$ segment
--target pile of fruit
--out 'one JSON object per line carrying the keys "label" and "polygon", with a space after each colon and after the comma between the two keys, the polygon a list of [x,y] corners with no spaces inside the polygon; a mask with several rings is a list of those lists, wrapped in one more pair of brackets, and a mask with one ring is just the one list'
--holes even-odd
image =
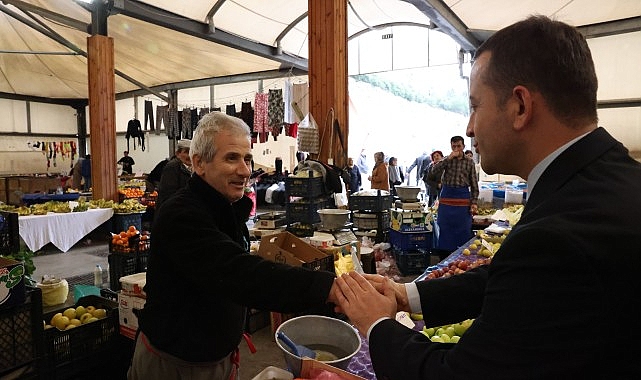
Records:
{"label": "pile of fruit", "polygon": [[156,202],[158,194],[157,190],[152,192],[150,193],[145,193],[143,197],[140,200],[141,204],[142,204],[149,207],[155,207]]}
{"label": "pile of fruit", "polygon": [[462,335],[464,334],[471,325],[474,319],[467,319],[467,320],[457,323],[442,326],[438,327],[424,327],[421,332],[426,336],[433,342],[448,343],[457,343]]}
{"label": "pile of fruit", "polygon": [[459,259],[455,260],[450,263],[445,267],[435,269],[429,272],[425,278],[427,280],[441,277],[446,278],[458,274],[463,273],[479,266],[489,264],[492,258],[478,258],[473,260],[469,259]]}
{"label": "pile of fruit", "polygon": [[120,197],[125,199],[129,198],[139,198],[144,196],[145,192],[141,188],[137,187],[121,187],[118,189],[118,193],[122,196]]}
{"label": "pile of fruit", "polygon": [[51,319],[49,325],[43,319],[43,325],[45,330],[50,329],[54,327],[61,331],[65,330],[69,330],[85,324],[94,322],[107,317],[107,310],[102,308],[97,308],[93,306],[79,306],[75,308],[69,308],[61,312],[56,313]]}
{"label": "pile of fruit", "polygon": [[134,225],[128,227],[127,231],[123,231],[117,234],[112,234],[111,247],[111,251],[114,252],[129,253],[137,251],[140,252],[147,251],[150,246],[150,235],[149,231],[144,231],[142,232],[138,231]]}
{"label": "pile of fruit", "polygon": [[115,213],[123,214],[134,213],[144,212],[146,210],[146,206],[142,205],[136,198],[132,198],[130,199],[126,199],[119,203],[115,203],[112,207]]}

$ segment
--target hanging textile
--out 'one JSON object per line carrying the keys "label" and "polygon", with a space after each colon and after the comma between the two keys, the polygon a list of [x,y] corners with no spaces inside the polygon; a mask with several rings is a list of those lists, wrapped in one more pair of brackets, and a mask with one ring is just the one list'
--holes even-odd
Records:
{"label": "hanging textile", "polygon": [[299,125],[298,128],[298,136],[297,140],[298,144],[298,151],[300,151],[317,154],[320,150],[319,133],[318,127],[312,115],[308,113],[307,115]]}

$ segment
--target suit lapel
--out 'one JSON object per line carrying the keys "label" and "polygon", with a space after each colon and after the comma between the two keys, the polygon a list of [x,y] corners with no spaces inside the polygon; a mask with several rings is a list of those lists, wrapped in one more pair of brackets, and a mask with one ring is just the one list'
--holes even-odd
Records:
{"label": "suit lapel", "polygon": [[530,195],[523,212],[524,219],[555,192],[574,176],[576,173],[602,155],[618,143],[604,128],[599,127],[572,145],[558,156],[545,170],[536,184],[535,188]]}

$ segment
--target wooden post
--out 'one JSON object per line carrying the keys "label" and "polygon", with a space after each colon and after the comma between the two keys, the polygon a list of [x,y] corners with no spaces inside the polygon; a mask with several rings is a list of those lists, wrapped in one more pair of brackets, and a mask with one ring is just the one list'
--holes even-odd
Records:
{"label": "wooden post", "polygon": [[[337,167],[345,167],[347,159],[348,135],[348,98],[347,55],[347,0],[308,0],[309,60],[309,108],[319,127],[319,133],[321,149],[317,158],[327,163],[331,158]],[[338,129],[332,125],[332,108]]]}
{"label": "wooden post", "polygon": [[90,140],[92,167],[92,197],[96,199],[105,198],[103,199],[118,201],[117,184],[116,161],[115,94],[114,49],[114,43],[113,38],[101,35],[94,35],[87,38],[88,64],[89,94]]}

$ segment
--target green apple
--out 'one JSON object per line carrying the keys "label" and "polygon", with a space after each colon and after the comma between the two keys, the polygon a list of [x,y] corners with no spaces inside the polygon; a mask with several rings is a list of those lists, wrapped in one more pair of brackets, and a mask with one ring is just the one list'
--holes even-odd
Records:
{"label": "green apple", "polygon": [[456,335],[457,335],[453,326],[448,326],[445,330],[445,332],[450,338]]}
{"label": "green apple", "polygon": [[69,308],[65,310],[64,309],[63,316],[66,316],[70,320],[76,318],[76,310],[73,308]]}
{"label": "green apple", "polygon": [[440,336],[436,336],[436,335],[430,338],[431,341],[434,342],[444,343],[444,341]]}
{"label": "green apple", "polygon": [[450,338],[450,343],[458,343],[460,339],[460,336],[456,335]]}
{"label": "green apple", "polygon": [[76,318],[80,319],[79,318],[84,314],[87,313],[86,308],[85,310],[84,306],[78,306],[75,310]]}
{"label": "green apple", "polygon": [[445,334],[446,334],[445,329],[446,328],[440,327],[435,331],[435,335],[441,336]]}
{"label": "green apple", "polygon": [[435,332],[435,329],[433,327],[427,328],[428,327],[423,327],[423,333],[430,337],[434,336]]}
{"label": "green apple", "polygon": [[90,318],[93,318],[93,316],[92,314],[87,312],[88,313],[83,314],[80,318],[81,323],[83,324],[87,323]]}
{"label": "green apple", "polygon": [[441,335],[440,337],[443,341],[445,343],[449,343],[450,341],[450,336],[446,334]]}
{"label": "green apple", "polygon": [[410,316],[411,319],[416,321],[423,320],[423,315],[419,313],[411,313]]}
{"label": "green apple", "polygon": [[467,326],[461,323],[456,323],[458,324],[453,325],[454,330],[456,335],[460,336],[463,335],[469,326]]}

